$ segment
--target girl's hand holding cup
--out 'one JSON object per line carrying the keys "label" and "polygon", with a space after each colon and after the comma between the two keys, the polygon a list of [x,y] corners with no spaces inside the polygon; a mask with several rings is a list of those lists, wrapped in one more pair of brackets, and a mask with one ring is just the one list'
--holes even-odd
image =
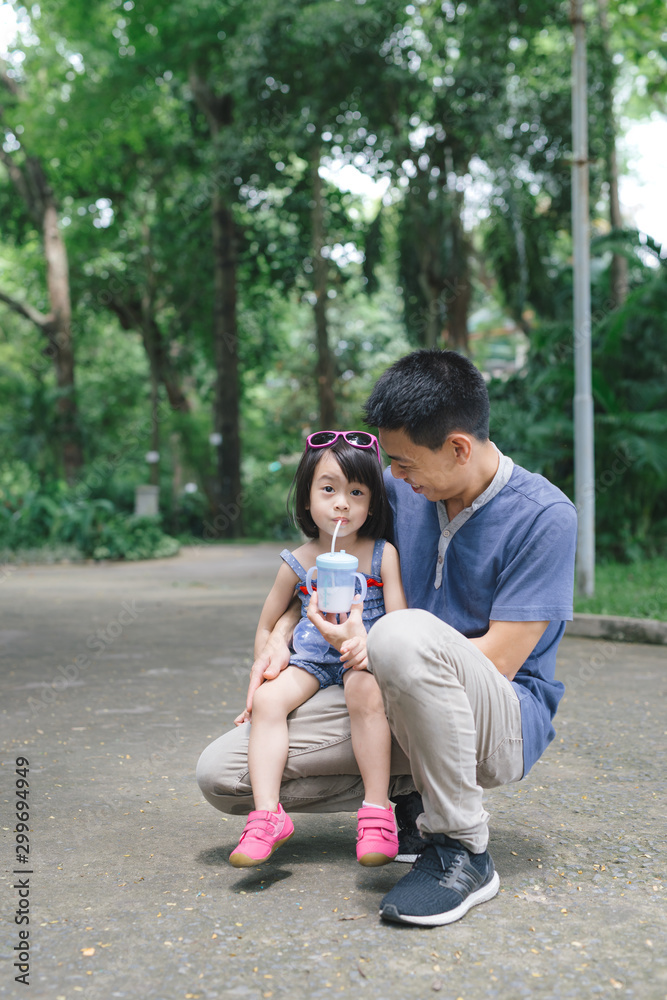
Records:
{"label": "girl's hand holding cup", "polygon": [[338,616],[341,622],[335,622],[335,615],[324,616],[318,605],[317,591],[313,591],[307,610],[308,619],[314,624],[329,643],[335,648],[342,652],[343,643],[355,639],[362,639],[365,647],[366,637],[366,630],[362,619],[363,601],[356,596],[352,604],[349,614],[342,613]]}
{"label": "girl's hand holding cup", "polygon": [[341,647],[341,661],[345,664],[346,668],[357,670],[368,670],[368,662],[366,644],[366,637],[354,636],[353,638],[344,641]]}

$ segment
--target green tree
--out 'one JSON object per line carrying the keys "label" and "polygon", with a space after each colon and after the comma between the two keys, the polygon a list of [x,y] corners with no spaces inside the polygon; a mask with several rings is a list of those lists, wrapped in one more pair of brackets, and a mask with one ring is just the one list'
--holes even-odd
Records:
{"label": "green tree", "polygon": [[[53,360],[58,391],[55,407],[63,473],[69,482],[74,481],[83,463],[77,412],[68,254],[60,225],[58,205],[52,184],[44,164],[46,151],[41,148],[38,137],[29,136],[28,142],[35,139],[33,150],[27,150],[17,136],[23,134],[24,106],[29,99],[18,79],[19,71],[0,65],[0,86],[4,92],[0,97],[0,127],[4,139],[0,147],[0,161],[4,164],[8,178],[22,202],[23,210],[41,236],[45,265],[48,312],[43,311],[6,290],[0,290],[0,301],[36,326],[47,342],[45,353]],[[26,232],[25,223],[21,228]]]}

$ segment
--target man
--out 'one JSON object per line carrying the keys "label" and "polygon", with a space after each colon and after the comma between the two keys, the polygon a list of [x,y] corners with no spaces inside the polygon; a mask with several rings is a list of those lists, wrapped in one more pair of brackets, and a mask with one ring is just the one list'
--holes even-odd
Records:
{"label": "man", "polygon": [[[522,779],[554,736],[552,720],[564,688],[554,678],[556,652],[572,610],[576,513],[570,501],[549,482],[514,465],[488,438],[489,400],[483,377],[470,361],[454,352],[433,350],[407,354],[381,376],[366,404],[366,422],[377,427],[379,439],[392,464],[385,478],[394,516],[393,541],[398,549],[409,610],[394,612],[376,623],[368,636],[369,667],[378,681],[396,744],[392,760],[392,789],[404,857],[421,849],[412,868],[380,902],[384,919],[430,926],[450,923],[497,893],[500,884],[488,851],[488,815],[483,806],[483,789]],[[280,797],[293,810],[334,811],[358,808],[361,788],[340,691],[326,689],[299,708],[290,719],[290,753]],[[206,799],[223,811],[244,813],[252,808],[245,756],[247,739],[240,731],[223,736],[203,752],[197,775]],[[277,674],[287,662],[285,639],[293,625],[286,619],[254,666],[251,687]],[[313,600],[309,616],[335,646],[362,629],[358,607],[340,626],[324,622]]]}

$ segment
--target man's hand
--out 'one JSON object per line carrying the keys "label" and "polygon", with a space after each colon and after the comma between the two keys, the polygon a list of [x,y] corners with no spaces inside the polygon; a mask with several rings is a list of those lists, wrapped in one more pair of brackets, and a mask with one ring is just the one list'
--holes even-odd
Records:
{"label": "man's hand", "polygon": [[276,622],[271,615],[266,615],[266,603],[259,623],[255,640],[255,659],[251,669],[245,711],[234,720],[237,726],[250,719],[254,694],[258,687],[266,680],[275,679],[289,664],[291,653],[289,644],[295,626],[301,615],[301,601],[295,595],[284,612]]}
{"label": "man's hand", "polygon": [[343,645],[355,641],[354,646],[347,649],[359,653],[360,646],[358,640],[362,640],[365,648],[366,632],[362,619],[363,602],[355,597],[350,613],[340,615],[340,624],[335,621],[336,616],[329,614],[325,616],[318,608],[317,593],[316,590],[311,597],[307,610],[308,619],[314,624],[329,643],[344,654]]}

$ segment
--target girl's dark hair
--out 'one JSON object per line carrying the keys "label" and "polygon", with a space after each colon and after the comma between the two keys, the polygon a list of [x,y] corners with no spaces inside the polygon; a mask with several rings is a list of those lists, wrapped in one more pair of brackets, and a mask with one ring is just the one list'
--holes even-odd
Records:
{"label": "girl's dark hair", "polygon": [[381,375],[365,405],[364,412],[367,425],[389,430],[403,429],[415,444],[438,451],[450,434],[456,431],[463,431],[484,442],[489,438],[489,396],[483,376],[470,360],[454,351],[434,349],[422,349],[402,357]]}
{"label": "girl's dark hair", "polygon": [[369,488],[371,495],[369,514],[358,532],[359,537],[381,538],[386,536],[389,524],[389,507],[383,477],[383,472],[375,448],[361,449],[352,446],[340,437],[332,446],[317,449],[307,448],[302,456],[289,492],[287,504],[289,513],[298,527],[306,537],[313,539],[318,537],[319,531],[309,512],[310,492],[316,467],[321,457],[328,452],[333,453],[348,481],[361,483]]}

